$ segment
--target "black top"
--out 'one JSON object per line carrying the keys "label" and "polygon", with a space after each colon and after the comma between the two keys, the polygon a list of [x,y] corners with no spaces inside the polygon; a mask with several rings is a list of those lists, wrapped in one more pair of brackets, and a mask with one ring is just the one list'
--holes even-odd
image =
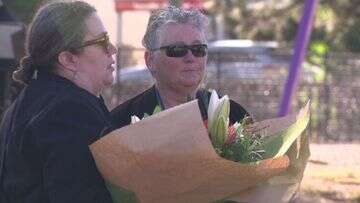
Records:
{"label": "black top", "polygon": [[[120,105],[111,111],[111,117],[114,127],[118,128],[122,127],[131,123],[131,116],[135,115],[141,118],[144,116],[144,113],[151,115],[154,109],[157,105],[160,105],[157,96],[157,92],[155,86],[154,86],[149,89],[129,100]],[[207,120],[207,110],[211,94],[209,91],[201,89],[202,90],[197,91],[196,96],[198,100],[199,108],[201,112],[203,120]],[[229,118],[231,124],[241,120],[248,114],[246,110],[240,105],[234,101],[230,100],[230,114]]]}
{"label": "black top", "polygon": [[24,89],[5,113],[0,128],[0,202],[4,203],[9,202],[34,203],[57,202],[61,203],[68,202],[97,202],[111,202],[111,197],[100,174],[97,169],[88,146],[100,137],[105,128],[110,128],[111,124],[108,111],[102,100],[64,78],[49,73],[39,72],[38,79],[33,80]]}

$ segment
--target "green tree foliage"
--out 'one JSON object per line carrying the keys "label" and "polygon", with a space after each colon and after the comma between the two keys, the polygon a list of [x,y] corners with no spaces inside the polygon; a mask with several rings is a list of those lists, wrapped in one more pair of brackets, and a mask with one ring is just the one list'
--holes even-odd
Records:
{"label": "green tree foliage", "polygon": [[343,36],[342,40],[344,43],[344,45],[347,49],[348,50],[352,52],[360,52],[360,20],[357,20],[346,30],[344,35]]}
{"label": "green tree foliage", "polygon": [[[286,1],[277,1],[273,0],[273,4],[264,4],[265,6],[256,8],[249,6],[250,1],[240,0],[205,0],[210,6],[208,7],[209,15],[214,16],[222,15],[225,20],[225,31],[227,38],[234,38],[260,40],[273,40],[281,42],[286,42],[290,45],[294,41],[299,22],[303,13],[303,8],[305,1],[298,1],[294,0]],[[360,52],[360,21],[356,19],[360,14],[360,5],[358,0],[320,0],[317,9],[312,36],[311,38],[312,42],[321,42],[326,43],[330,50],[335,51],[351,51]]]}

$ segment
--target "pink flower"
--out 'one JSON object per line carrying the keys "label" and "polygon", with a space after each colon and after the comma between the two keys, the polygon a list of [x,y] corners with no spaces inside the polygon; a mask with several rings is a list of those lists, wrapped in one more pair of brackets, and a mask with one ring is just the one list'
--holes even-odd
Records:
{"label": "pink flower", "polygon": [[235,127],[232,125],[230,126],[229,126],[228,130],[227,137],[224,144],[225,146],[233,144],[236,140],[236,136],[237,136]]}

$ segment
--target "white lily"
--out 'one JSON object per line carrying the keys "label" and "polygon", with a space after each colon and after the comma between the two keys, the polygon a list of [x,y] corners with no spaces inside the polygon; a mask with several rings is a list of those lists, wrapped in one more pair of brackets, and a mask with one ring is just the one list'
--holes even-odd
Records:
{"label": "white lily", "polygon": [[215,146],[216,147],[221,147],[224,143],[226,139],[229,122],[230,104],[229,97],[226,95],[219,99],[218,95],[215,90],[212,90],[208,110],[208,127],[210,135]]}
{"label": "white lily", "polygon": [[132,116],[131,117],[131,124],[133,124],[140,121],[140,118],[135,115],[134,115]]}
{"label": "white lily", "polygon": [[207,111],[208,117],[208,125],[209,127],[213,125],[215,111],[217,108],[219,104],[220,99],[219,98],[217,92],[214,90],[212,90],[210,99],[208,109],[208,113]]}

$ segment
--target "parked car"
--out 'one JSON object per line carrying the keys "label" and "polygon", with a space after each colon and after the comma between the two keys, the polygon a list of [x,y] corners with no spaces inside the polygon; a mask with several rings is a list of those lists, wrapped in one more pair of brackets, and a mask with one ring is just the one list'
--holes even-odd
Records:
{"label": "parked car", "polygon": [[[209,62],[220,63],[225,63],[238,62],[236,67],[248,66],[250,62],[258,65],[253,65],[253,67],[258,68],[265,67],[271,64],[276,64],[288,62],[288,59],[285,59],[275,52],[279,47],[278,43],[273,41],[265,41],[239,40],[218,40],[209,43],[208,49],[209,53]],[[239,62],[245,62],[242,64]]]}

